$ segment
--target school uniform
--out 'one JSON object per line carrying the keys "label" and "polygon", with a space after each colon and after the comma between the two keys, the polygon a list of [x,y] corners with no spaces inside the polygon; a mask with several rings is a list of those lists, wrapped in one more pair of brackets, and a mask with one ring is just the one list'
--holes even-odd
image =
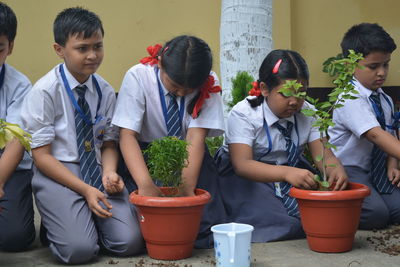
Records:
{"label": "school uniform", "polygon": [[[11,251],[20,251],[28,248],[35,238],[34,216],[31,185],[32,173],[31,169],[32,165],[32,159],[26,151],[22,159],[17,168],[5,184],[4,189],[5,195],[0,200],[0,207],[2,207],[2,211],[0,211],[0,249]],[[0,118],[12,123],[22,126],[21,119],[21,107],[25,96],[31,88],[31,83],[27,77],[8,64],[4,64],[0,69]]]}
{"label": "school uniform", "polygon": [[[298,213],[292,216],[288,214],[288,210],[283,204],[284,198],[281,191],[280,183],[267,182],[265,183],[253,181],[236,175],[229,158],[228,144],[245,144],[251,147],[253,151],[253,159],[264,163],[276,165],[288,165],[288,154],[286,150],[286,142],[284,137],[277,127],[275,123],[279,123],[283,128],[292,123],[291,139],[297,148],[297,155],[300,156],[306,144],[319,138],[319,133],[317,129],[312,127],[314,119],[306,116],[300,112],[288,118],[280,119],[272,112],[265,101],[257,107],[252,107],[245,98],[233,107],[228,116],[227,127],[224,146],[217,152],[216,159],[219,172],[219,184],[223,201],[230,221],[254,225],[254,231],[252,235],[252,242],[265,242],[290,239],[303,237],[304,235]],[[300,158],[295,167],[311,169],[304,160]],[[302,109],[313,107],[305,102]]]}
{"label": "school uniform", "polygon": [[[333,116],[334,127],[329,128],[330,142],[337,147],[333,152],[341,161],[344,166],[350,181],[365,184],[371,189],[371,195],[365,198],[363,204],[359,227],[365,229],[381,228],[385,226],[390,222],[400,222],[400,190],[396,189],[391,194],[380,193],[372,181],[371,168],[372,156],[374,144],[366,139],[363,134],[375,127],[381,127],[374,110],[374,106],[370,97],[374,92],[366,88],[358,81],[353,80],[355,88],[358,92],[356,100],[346,100],[344,106],[334,111]],[[394,131],[390,129],[393,124],[393,104],[391,98],[380,88],[375,92],[379,93],[379,96],[385,120],[386,130],[390,133],[394,135]]]}
{"label": "school uniform", "polygon": [[[163,137],[168,136],[168,134],[163,107],[168,106],[169,102],[168,92],[162,83],[159,74],[158,68],[147,65],[138,64],[129,69],[124,78],[118,95],[116,107],[112,123],[119,127],[129,129],[139,133],[139,141],[142,145]],[[214,162],[206,150],[203,161],[198,181],[197,187],[209,191],[212,196],[212,200],[205,206],[196,247],[206,248],[212,246],[212,234],[210,230],[211,226],[218,223],[225,222],[224,209],[220,200],[216,180],[217,173]],[[200,115],[194,120],[187,111],[187,106],[196,95],[196,91],[183,97],[177,97],[176,100],[179,106],[179,110],[181,117],[181,124],[182,136],[184,139],[189,128],[195,127],[209,129],[208,136],[213,137],[223,134],[224,124],[221,95],[217,93],[210,94],[210,98],[206,99],[201,109]],[[131,191],[137,188],[132,177],[125,183],[131,185],[130,190]],[[215,73],[211,72],[215,79],[217,85],[218,81]],[[126,173],[130,173],[125,168]]]}
{"label": "school uniform", "polygon": [[[128,203],[128,193],[125,188],[121,193],[110,195],[106,194],[108,200],[113,207],[111,211],[113,214],[112,218],[105,219],[98,217],[91,212],[84,197],[43,174],[39,169],[35,168],[32,183],[37,206],[42,218],[42,222],[46,229],[52,253],[61,261],[67,263],[81,263],[90,260],[98,253],[99,247],[98,242],[108,252],[121,256],[132,255],[141,251],[143,243],[134,208]],[[24,102],[22,119],[26,128],[32,135],[32,149],[50,144],[52,148],[52,155],[62,163],[73,173],[82,180],[76,134],[78,129],[75,125],[75,108],[73,98],[78,99],[77,88],[80,84],[70,73],[64,64],[55,67],[35,84]],[[93,121],[96,119],[93,129],[95,149],[98,165],[101,161],[100,152],[103,141],[118,141],[118,130],[110,124],[115,104],[115,94],[113,88],[103,79],[98,75],[94,73],[83,85],[87,86],[85,96]],[[67,85],[71,88],[72,95],[68,95]],[[64,71],[64,81],[60,69]]]}

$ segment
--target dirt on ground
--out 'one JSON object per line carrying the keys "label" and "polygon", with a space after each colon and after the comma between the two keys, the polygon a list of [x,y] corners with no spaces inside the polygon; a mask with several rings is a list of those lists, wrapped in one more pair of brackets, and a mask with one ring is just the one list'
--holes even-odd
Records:
{"label": "dirt on ground", "polygon": [[400,255],[400,226],[397,225],[390,228],[391,229],[377,230],[373,230],[372,236],[367,237],[367,241],[374,245],[375,247],[375,251],[379,251],[386,254],[393,256],[395,256]]}

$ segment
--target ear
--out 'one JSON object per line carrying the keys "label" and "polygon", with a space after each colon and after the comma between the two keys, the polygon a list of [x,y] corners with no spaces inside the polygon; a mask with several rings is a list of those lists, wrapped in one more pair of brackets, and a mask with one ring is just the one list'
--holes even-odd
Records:
{"label": "ear", "polygon": [[56,53],[60,58],[64,59],[64,47],[58,44],[59,43],[55,43],[54,42],[53,47]]}
{"label": "ear", "polygon": [[266,84],[264,83],[266,82],[260,82],[259,85],[261,93],[264,97],[267,97],[270,93]]}
{"label": "ear", "polygon": [[161,68],[161,56],[157,56],[158,60],[158,61],[157,65],[160,70]]}
{"label": "ear", "polygon": [[14,45],[14,41],[13,41],[9,43],[9,47],[8,54],[6,55],[11,55],[13,50]]}

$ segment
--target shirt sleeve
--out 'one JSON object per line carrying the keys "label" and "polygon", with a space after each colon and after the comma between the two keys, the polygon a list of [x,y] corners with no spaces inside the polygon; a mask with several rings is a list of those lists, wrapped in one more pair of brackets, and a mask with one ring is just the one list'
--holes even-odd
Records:
{"label": "shirt sleeve", "polygon": [[380,125],[376,118],[368,101],[365,97],[360,97],[353,100],[346,100],[343,107],[339,108],[335,110],[335,116],[337,116],[337,120],[356,136],[359,138],[366,132],[371,129],[375,127],[379,127]]}
{"label": "shirt sleeve", "polygon": [[105,115],[107,121],[106,124],[104,136],[104,141],[117,141],[119,136],[119,131],[118,127],[110,123],[113,117],[115,107],[116,99],[115,93],[113,89],[114,88],[111,88],[107,96]]}
{"label": "shirt sleeve", "polygon": [[145,98],[142,86],[140,79],[134,69],[130,69],[126,74],[123,80],[120,90],[118,94],[114,115],[112,120],[112,124],[122,128],[126,128],[134,131],[140,133],[141,129],[142,129],[143,119],[145,112]]}
{"label": "shirt sleeve", "polygon": [[[206,99],[201,109],[199,116],[194,120],[191,116],[188,128],[202,128],[209,129],[208,137],[213,137],[221,135],[224,133],[224,122],[223,107],[222,98],[220,93],[210,93],[210,97]],[[214,76],[215,84],[219,86],[219,82],[218,78],[214,72],[210,74]]]}
{"label": "shirt sleeve", "polygon": [[[255,130],[254,126],[250,122],[249,114],[246,114],[240,110],[242,102],[233,108],[230,113],[227,120],[226,143],[227,144],[237,143],[246,144],[252,147],[255,139]],[[246,104],[248,103],[243,103]]]}
{"label": "shirt sleeve", "polygon": [[25,97],[28,93],[31,88],[31,85],[29,81],[20,81],[17,85],[13,91],[13,95],[11,100],[10,103],[7,108],[7,112],[6,121],[10,123],[18,124],[19,126],[23,128],[23,127],[21,119],[21,112],[23,101]]}
{"label": "shirt sleeve", "polygon": [[31,147],[34,148],[40,147],[49,144],[54,140],[55,136],[54,122],[55,120],[55,111],[52,99],[48,93],[38,88],[33,88],[30,92],[25,98],[22,107],[21,117],[23,126],[32,136],[32,142]]}

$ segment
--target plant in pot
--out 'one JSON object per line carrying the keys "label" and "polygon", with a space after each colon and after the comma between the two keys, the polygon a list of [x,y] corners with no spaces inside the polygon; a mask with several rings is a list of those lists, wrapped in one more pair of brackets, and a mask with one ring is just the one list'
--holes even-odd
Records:
{"label": "plant in pot", "polygon": [[327,60],[324,69],[334,77],[333,83],[335,87],[328,95],[328,100],[323,102],[304,95],[306,94],[298,90],[302,85],[296,81],[288,81],[280,91],[286,96],[305,97],[307,101],[314,105],[315,109],[306,109],[301,111],[307,116],[311,116],[315,118],[315,122],[313,126],[318,128],[320,133],[320,140],[323,145],[322,153],[314,160],[322,162],[322,177],[316,174],[315,179],[319,185],[319,190],[305,190],[293,187],[290,191],[290,196],[295,197],[299,205],[300,215],[304,231],[305,231],[310,249],[319,252],[342,252],[351,250],[360,217],[362,202],[364,198],[370,194],[369,188],[364,185],[350,182],[345,190],[339,191],[330,191],[331,186],[328,182],[326,168],[331,166],[326,165],[324,153],[325,148],[336,149],[324,136],[327,136],[328,127],[333,126],[332,114],[333,110],[342,107],[345,100],[350,99],[356,99],[354,95],[358,93],[351,82],[355,69],[359,67],[358,61],[362,59],[362,55],[350,51],[349,57],[343,58],[331,58]]}
{"label": "plant in pot", "polygon": [[175,260],[187,258],[191,256],[194,243],[198,234],[203,207],[210,200],[211,196],[207,191],[200,189],[195,189],[195,196],[179,196],[179,191],[181,187],[182,183],[181,173],[183,168],[187,166],[188,153],[187,150],[188,143],[184,140],[179,139],[175,137],[165,137],[160,139],[154,140],[144,152],[151,177],[164,185],[169,186],[160,188],[164,196],[162,197],[152,197],[139,195],[137,190],[130,194],[130,200],[138,209],[138,214],[141,230],[146,243],[148,253],[151,258],[163,260]]}

